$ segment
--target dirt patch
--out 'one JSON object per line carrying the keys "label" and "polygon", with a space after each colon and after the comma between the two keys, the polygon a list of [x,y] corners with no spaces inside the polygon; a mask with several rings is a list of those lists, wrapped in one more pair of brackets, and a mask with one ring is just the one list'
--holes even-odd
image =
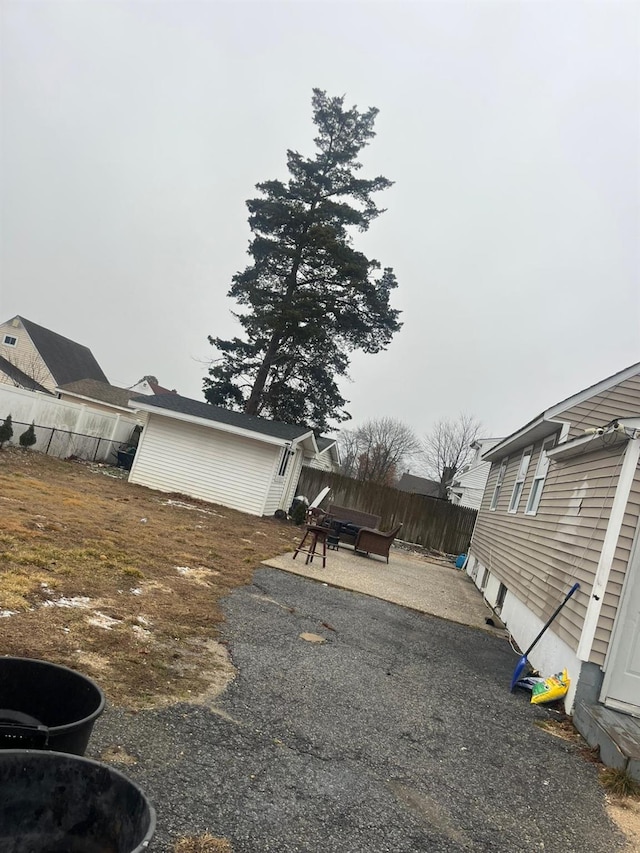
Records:
{"label": "dirt patch", "polygon": [[571,742],[577,745],[582,749],[589,749],[586,742],[575,728],[569,717],[557,719],[542,719],[533,721],[535,725],[550,734],[561,739]]}
{"label": "dirt patch", "polygon": [[126,482],[118,469],[53,458],[6,447],[0,455],[0,645],[4,654],[45,659],[70,666],[96,679],[111,702],[136,709],[184,700],[211,701],[226,685],[234,672],[226,649],[217,643],[217,628],[222,618],[219,600],[236,587],[249,583],[254,569],[264,560],[293,549],[300,536],[296,527],[271,519],[261,519],[179,495],[166,495]]}
{"label": "dirt patch", "polygon": [[607,796],[607,811],[609,815],[626,837],[629,842],[626,849],[627,853],[636,853],[640,848],[640,800],[628,798],[621,799]]}
{"label": "dirt patch", "polygon": [[119,745],[113,745],[106,748],[100,755],[100,759],[111,764],[126,766],[132,766],[138,763],[138,759]]}
{"label": "dirt patch", "polygon": [[198,836],[186,836],[177,840],[173,849],[173,853],[232,853],[232,847],[228,840],[221,838],[216,838],[208,833]]}

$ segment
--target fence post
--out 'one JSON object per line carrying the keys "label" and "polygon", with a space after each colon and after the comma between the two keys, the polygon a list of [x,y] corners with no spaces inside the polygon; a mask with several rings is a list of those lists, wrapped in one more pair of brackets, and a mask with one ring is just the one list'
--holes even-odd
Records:
{"label": "fence post", "polygon": [[45,454],[48,455],[49,451],[55,431],[56,431],[55,428],[50,428],[51,430],[50,436],[45,450]]}

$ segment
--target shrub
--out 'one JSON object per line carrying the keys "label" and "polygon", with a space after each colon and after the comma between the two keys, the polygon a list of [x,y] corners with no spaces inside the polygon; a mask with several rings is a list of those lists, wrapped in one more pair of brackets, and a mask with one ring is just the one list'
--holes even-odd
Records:
{"label": "shrub", "polygon": [[0,427],[0,451],[4,444],[10,440],[13,435],[12,416],[9,414],[4,421]]}
{"label": "shrub", "polygon": [[34,421],[20,436],[19,439],[19,443],[22,448],[26,450],[30,447],[35,444],[37,440],[34,427]]}

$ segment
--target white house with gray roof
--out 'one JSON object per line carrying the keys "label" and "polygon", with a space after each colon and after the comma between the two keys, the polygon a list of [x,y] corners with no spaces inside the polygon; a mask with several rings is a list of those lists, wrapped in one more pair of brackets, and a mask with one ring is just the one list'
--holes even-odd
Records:
{"label": "white house with gray roof", "polygon": [[232,411],[175,394],[135,397],[128,405],[147,417],[129,477],[129,481],[162,491],[180,493],[256,515],[271,515],[278,509],[287,510],[292,502],[303,463],[324,467],[323,459],[330,460],[335,441],[317,436],[307,427],[281,423]]}

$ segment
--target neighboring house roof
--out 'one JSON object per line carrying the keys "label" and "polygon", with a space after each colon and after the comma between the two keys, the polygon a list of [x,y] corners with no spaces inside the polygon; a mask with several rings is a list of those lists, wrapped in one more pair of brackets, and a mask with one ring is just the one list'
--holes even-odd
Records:
{"label": "neighboring house roof", "polygon": [[135,392],[124,389],[93,379],[84,379],[77,381],[58,386],[58,391],[98,401],[128,409],[129,400],[133,397],[137,396]]}
{"label": "neighboring house roof", "polygon": [[130,402],[130,407],[139,408],[145,411],[161,410],[163,414],[183,416],[182,420],[193,418],[213,422],[244,431],[256,433],[285,441],[295,441],[307,436],[314,438],[313,433],[308,427],[292,425],[268,420],[260,417],[233,411],[171,393],[159,395],[134,397]]}
{"label": "neighboring house roof", "polygon": [[401,478],[397,486],[398,490],[429,497],[439,497],[440,485],[438,482],[407,473],[402,474]]}
{"label": "neighboring house roof", "polygon": [[316,436],[316,441],[318,448],[319,452],[323,452],[332,446],[336,444],[336,439],[330,439],[326,437],[322,436]]}
{"label": "neighboring house roof", "polygon": [[21,322],[57,384],[65,384],[79,379],[92,378],[107,383],[107,378],[89,348],[19,316]]}
{"label": "neighboring house roof", "polygon": [[0,371],[6,375],[19,387],[28,390],[42,392],[40,393],[52,394],[46,388],[18,368],[5,358],[0,355]]}
{"label": "neighboring house roof", "polygon": [[640,373],[640,362],[612,375],[603,380],[588,387],[549,408],[507,437],[483,456],[484,460],[493,461],[502,457],[515,450],[534,442],[550,433],[550,426],[559,426],[565,424],[559,416],[569,409],[599,394],[607,391],[614,386]]}
{"label": "neighboring house roof", "polygon": [[159,384],[156,377],[151,375],[143,376],[138,382],[131,386],[129,386],[129,390],[133,390],[137,394],[153,395],[166,394],[175,394],[177,393],[175,389],[167,389]]}
{"label": "neighboring house roof", "polygon": [[169,389],[165,388],[157,383],[149,382],[149,384],[155,395],[166,394],[177,394],[177,391],[174,389]]}

